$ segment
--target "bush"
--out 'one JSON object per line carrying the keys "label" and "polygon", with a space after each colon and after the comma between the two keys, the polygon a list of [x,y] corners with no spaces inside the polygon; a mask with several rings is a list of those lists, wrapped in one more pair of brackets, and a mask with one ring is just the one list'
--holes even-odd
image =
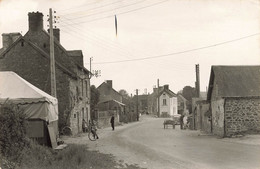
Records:
{"label": "bush", "polygon": [[4,168],[14,168],[17,164],[18,166],[21,159],[21,155],[23,148],[27,145],[28,141],[26,137],[26,124],[25,115],[23,111],[19,109],[16,105],[9,103],[5,103],[5,104],[0,106],[0,144],[1,164],[2,164]]}

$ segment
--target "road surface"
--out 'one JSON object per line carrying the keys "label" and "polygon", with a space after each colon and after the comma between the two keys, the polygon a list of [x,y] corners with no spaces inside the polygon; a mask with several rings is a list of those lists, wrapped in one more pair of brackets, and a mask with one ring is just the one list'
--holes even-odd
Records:
{"label": "road surface", "polygon": [[114,131],[110,128],[99,130],[100,139],[94,142],[89,141],[87,137],[71,138],[73,139],[67,141],[80,144],[87,144],[91,150],[96,150],[106,154],[113,154],[119,162],[130,164],[136,164],[141,167],[152,169],[203,169],[240,169],[260,168],[260,146],[240,143],[214,137],[215,136],[199,135],[199,131],[181,130],[178,125],[174,130],[170,127],[167,129],[163,129],[163,119],[159,118],[155,118],[148,116],[142,116],[139,122],[132,123],[116,127]]}

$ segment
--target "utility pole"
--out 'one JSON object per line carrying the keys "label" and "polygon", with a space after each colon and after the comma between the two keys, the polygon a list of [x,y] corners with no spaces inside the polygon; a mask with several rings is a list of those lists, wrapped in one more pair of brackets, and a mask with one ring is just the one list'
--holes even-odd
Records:
{"label": "utility pole", "polygon": [[139,111],[138,104],[139,106],[138,97],[138,89],[136,89],[137,103],[136,102],[137,110],[137,121],[139,121]]}
{"label": "utility pole", "polygon": [[101,70],[93,70],[92,72],[92,65],[93,57],[91,57],[90,60],[90,75],[89,77],[91,80],[92,76],[98,77],[101,76]]}
{"label": "utility pole", "polygon": [[93,57],[90,57],[90,79],[92,76],[92,71],[91,69],[92,67],[91,68],[92,64]]}
{"label": "utility pole", "polygon": [[51,94],[53,97],[57,97],[56,88],[56,82],[55,65],[54,49],[54,45],[53,28],[53,21],[52,10],[50,7],[49,12],[49,18],[50,34],[50,63],[51,79]]}
{"label": "utility pole", "polygon": [[196,64],[195,66],[196,70],[195,68],[196,74],[196,92],[198,99],[200,96],[200,75],[199,64]]}
{"label": "utility pole", "polygon": [[159,79],[157,79],[157,84],[158,88],[157,88],[158,102],[158,110],[157,115],[159,118],[160,114],[160,103],[159,90]]}

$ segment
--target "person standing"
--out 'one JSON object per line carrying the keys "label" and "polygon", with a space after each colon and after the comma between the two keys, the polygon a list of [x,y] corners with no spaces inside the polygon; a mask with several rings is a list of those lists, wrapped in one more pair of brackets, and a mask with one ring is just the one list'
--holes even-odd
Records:
{"label": "person standing", "polygon": [[183,113],[180,117],[180,125],[181,131],[183,128],[183,124],[184,126],[183,121],[184,116]]}
{"label": "person standing", "polygon": [[114,116],[113,114],[110,120],[111,126],[113,131],[114,129]]}

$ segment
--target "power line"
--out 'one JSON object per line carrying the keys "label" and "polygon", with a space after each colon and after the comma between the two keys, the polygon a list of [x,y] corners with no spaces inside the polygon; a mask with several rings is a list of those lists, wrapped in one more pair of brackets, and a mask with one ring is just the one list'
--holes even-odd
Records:
{"label": "power line", "polygon": [[59,16],[63,16],[72,15],[84,13],[94,10],[101,8],[103,8],[107,6],[110,6],[114,4],[122,2],[122,0],[121,0],[114,2],[103,5],[98,7],[93,7],[95,8],[88,9],[85,11],[80,11],[72,13],[69,13],[61,15]]}
{"label": "power line", "polygon": [[66,11],[74,9],[76,9],[86,6],[88,6],[99,3],[100,2],[96,1],[94,2],[88,3],[84,5],[74,7],[61,10],[58,11]]}
{"label": "power line", "polygon": [[97,62],[92,64],[106,64],[119,63],[128,62],[144,60],[154,59],[159,58],[175,55],[183,54],[205,49],[214,47],[230,43],[238,41],[255,36],[259,35],[260,33],[256,33],[254,34],[253,34],[239,38],[227,41],[221,42],[222,43],[217,43],[212,45],[208,45],[203,47],[196,48],[188,50],[181,51],[179,52],[175,52],[167,54],[154,56],[139,58],[135,59],[123,60],[114,61],[106,62]]}
{"label": "power line", "polygon": [[85,15],[78,17],[71,18],[68,20],[74,20],[82,18],[87,18],[85,17],[93,16],[108,12],[114,11],[114,10],[123,8],[131,6],[144,2],[146,0],[141,0],[143,1],[140,1],[130,4],[124,6],[118,7],[112,10],[111,9],[102,11],[97,13],[86,15]]}
{"label": "power line", "polygon": [[[150,4],[152,5],[145,6],[131,10],[123,12],[120,12],[116,14],[118,15],[126,14],[132,12],[133,12],[147,8],[152,7],[158,5],[162,3],[164,3],[170,0],[163,0],[165,1],[161,1],[156,3]],[[112,15],[107,16],[94,19],[82,22],[78,22],[74,23],[74,25],[76,25],[86,23],[93,22],[99,20],[105,19],[107,18],[114,17],[114,14]],[[72,25],[72,24],[68,24],[64,25],[59,25],[62,27],[64,27]]]}

